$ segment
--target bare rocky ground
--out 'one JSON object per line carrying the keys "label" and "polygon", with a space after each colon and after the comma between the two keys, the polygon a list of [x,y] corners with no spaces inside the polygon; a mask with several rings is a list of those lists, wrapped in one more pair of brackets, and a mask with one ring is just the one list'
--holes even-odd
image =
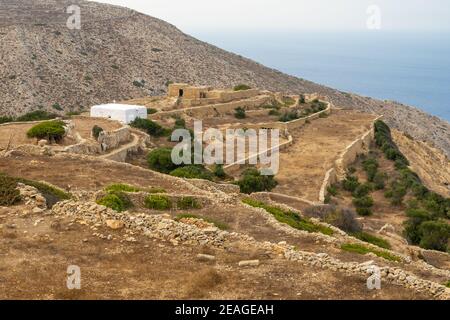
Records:
{"label": "bare rocky ground", "polygon": [[[258,88],[297,94],[301,92],[312,93],[317,92],[329,98],[336,106],[349,107],[378,114],[384,114],[389,125],[409,134],[418,140],[426,140],[450,155],[450,124],[413,108],[394,102],[378,100],[342,92],[272,70],[243,57],[230,53],[186,35],[175,27],[163,21],[123,8],[91,2],[74,0],[3,0],[0,4],[0,80],[0,113],[12,115],[25,113],[40,107],[55,112],[51,105],[58,103],[67,111],[88,107],[94,104],[138,98],[149,95],[161,95],[166,93],[166,81],[186,82],[217,87],[228,87],[240,83],[247,83]],[[77,3],[81,8],[83,23],[81,30],[69,30],[66,26],[68,15],[64,13],[66,7]],[[143,87],[134,86],[135,81],[145,82]]]}
{"label": "bare rocky ground", "polygon": [[[134,235],[136,242],[124,241],[130,235],[124,230],[115,231],[103,226],[97,228],[96,233],[112,235],[112,241],[93,236],[93,231],[90,227],[68,218],[28,213],[22,205],[8,209],[0,208],[0,299],[228,299],[430,299],[427,295],[384,282],[380,291],[369,291],[366,286],[366,278],[359,276],[350,276],[334,271],[305,266],[276,257],[269,258],[266,253],[237,243],[226,249],[196,246],[174,245],[168,241],[156,240],[140,235]],[[66,284],[68,265],[77,265],[81,267],[82,290],[68,290]],[[238,261],[258,258],[262,263],[256,267],[239,267]],[[216,262],[201,262],[196,256],[201,253],[216,256]]]}

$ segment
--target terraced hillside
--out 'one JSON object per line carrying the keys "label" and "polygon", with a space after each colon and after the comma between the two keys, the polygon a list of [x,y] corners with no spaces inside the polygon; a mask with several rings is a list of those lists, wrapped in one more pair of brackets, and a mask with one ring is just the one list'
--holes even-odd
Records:
{"label": "terraced hillside", "polygon": [[[220,87],[227,87],[240,83],[247,83],[258,88],[297,94],[301,92],[311,93],[317,92],[329,98],[337,106],[348,107],[384,115],[390,125],[420,140],[429,141],[450,156],[450,125],[446,122],[409,107],[392,102],[372,99],[338,91],[267,68],[250,60],[217,48],[187,35],[168,23],[124,8],[78,0],[3,0],[0,4],[0,97],[0,115],[16,115],[40,108],[60,113],[89,107],[94,104],[161,94],[165,93],[167,80]],[[83,19],[81,30],[70,30],[65,26],[69,15],[65,13],[65,8],[74,4],[80,5]]]}

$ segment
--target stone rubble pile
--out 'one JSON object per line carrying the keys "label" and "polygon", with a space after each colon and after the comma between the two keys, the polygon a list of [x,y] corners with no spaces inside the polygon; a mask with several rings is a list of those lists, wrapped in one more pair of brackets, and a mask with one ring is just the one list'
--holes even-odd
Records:
{"label": "stone rubble pile", "polygon": [[38,214],[36,213],[41,213],[45,211],[47,208],[47,203],[45,197],[42,196],[38,189],[35,188],[31,186],[25,185],[21,183],[17,183],[17,189],[19,190],[21,198],[25,205],[32,207],[32,212]]}

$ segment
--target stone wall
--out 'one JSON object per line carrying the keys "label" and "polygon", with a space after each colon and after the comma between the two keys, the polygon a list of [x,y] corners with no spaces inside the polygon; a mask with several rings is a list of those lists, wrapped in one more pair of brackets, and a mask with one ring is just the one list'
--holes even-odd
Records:
{"label": "stone wall", "polygon": [[335,162],[333,167],[326,172],[325,177],[323,183],[319,192],[319,202],[324,203],[327,193],[327,188],[333,184],[345,178],[347,168],[353,163],[359,155],[368,153],[370,146],[374,139],[375,133],[375,129],[374,125],[376,121],[382,118],[382,116],[375,118],[372,124],[370,130],[366,132],[361,136],[354,141],[348,146],[346,148]]}

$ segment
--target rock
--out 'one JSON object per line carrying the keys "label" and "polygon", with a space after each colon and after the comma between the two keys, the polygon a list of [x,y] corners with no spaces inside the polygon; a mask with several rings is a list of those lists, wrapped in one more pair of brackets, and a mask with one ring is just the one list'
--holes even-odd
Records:
{"label": "rock", "polygon": [[215,256],[206,254],[199,254],[197,255],[197,259],[198,261],[207,262],[212,262],[216,260]]}
{"label": "rock", "polygon": [[393,225],[389,224],[386,224],[377,232],[381,234],[384,233],[395,233],[395,229]]}
{"label": "rock", "polygon": [[36,207],[32,209],[32,213],[35,214],[40,214],[44,212],[44,210],[38,207]]}
{"label": "rock", "polygon": [[114,230],[118,230],[123,228],[124,226],[124,222],[119,220],[106,220],[106,226]]}
{"label": "rock", "polygon": [[240,267],[255,266],[259,266],[260,262],[259,260],[243,260],[245,261],[240,261],[239,264]]}
{"label": "rock", "polygon": [[39,139],[38,145],[39,147],[43,147],[47,145],[48,143],[48,141],[44,139],[40,140]]}

